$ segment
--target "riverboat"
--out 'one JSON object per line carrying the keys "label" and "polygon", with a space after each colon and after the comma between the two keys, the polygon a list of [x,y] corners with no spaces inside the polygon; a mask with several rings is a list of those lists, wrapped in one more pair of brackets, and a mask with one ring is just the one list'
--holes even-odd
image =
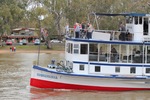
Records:
{"label": "riverboat", "polygon": [[[116,30],[118,31],[110,30],[97,30],[93,31],[91,38],[89,39],[83,36],[78,38],[75,37],[75,34],[66,38],[65,47],[65,61],[61,61],[55,64],[55,61],[53,60],[47,66],[33,65],[31,77],[30,81],[30,85],[34,87],[40,88],[63,89],[87,90],[110,91],[120,91],[143,90],[150,90],[150,14],[133,13],[113,14],[93,13],[89,15],[94,15],[96,20],[98,15],[100,17],[106,16],[111,17],[121,16],[125,17],[125,30]],[[94,22],[98,24],[97,21]]]}

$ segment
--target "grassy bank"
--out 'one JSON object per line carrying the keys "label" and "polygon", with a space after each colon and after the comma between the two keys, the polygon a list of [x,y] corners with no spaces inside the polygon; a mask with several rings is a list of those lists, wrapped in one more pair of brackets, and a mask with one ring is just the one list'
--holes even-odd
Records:
{"label": "grassy bank", "polygon": [[[57,43],[59,44],[52,44],[52,48],[51,49],[47,49],[46,45],[40,45],[40,48],[42,50],[51,50],[64,51],[65,49],[64,44],[63,44]],[[16,45],[16,49],[19,50],[38,50],[39,46],[39,45]],[[6,45],[2,47],[0,47],[1,50],[9,50],[11,46]]]}

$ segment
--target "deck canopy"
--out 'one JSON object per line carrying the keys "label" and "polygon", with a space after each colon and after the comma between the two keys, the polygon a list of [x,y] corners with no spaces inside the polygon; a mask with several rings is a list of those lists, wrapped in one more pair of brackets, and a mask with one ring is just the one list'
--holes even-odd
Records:
{"label": "deck canopy", "polygon": [[140,13],[127,13],[115,14],[103,13],[91,13],[92,15],[101,16],[146,16],[146,14]]}

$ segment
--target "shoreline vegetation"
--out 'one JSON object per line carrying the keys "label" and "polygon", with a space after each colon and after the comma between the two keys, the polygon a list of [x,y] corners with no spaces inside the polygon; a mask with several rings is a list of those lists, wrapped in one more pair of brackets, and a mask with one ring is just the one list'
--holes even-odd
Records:
{"label": "shoreline vegetation", "polygon": [[[11,44],[10,46],[6,46],[0,47],[0,54],[4,54],[8,53],[6,54],[15,53],[38,53],[39,47],[38,45],[23,45],[19,46],[21,45],[15,46],[16,48],[16,52],[12,52],[10,49],[11,46],[12,48]],[[64,45],[60,44],[53,44],[52,49],[46,49],[48,48],[44,45],[41,45],[40,48],[40,53],[57,53],[55,54],[60,53],[64,53],[65,48]]]}

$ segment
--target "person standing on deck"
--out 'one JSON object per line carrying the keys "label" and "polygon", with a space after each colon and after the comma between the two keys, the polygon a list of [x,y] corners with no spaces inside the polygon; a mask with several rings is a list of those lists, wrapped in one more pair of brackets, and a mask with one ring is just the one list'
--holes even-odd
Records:
{"label": "person standing on deck", "polygon": [[65,32],[67,33],[65,33],[68,38],[69,36],[69,24],[67,23],[65,27]]}
{"label": "person standing on deck", "polygon": [[81,24],[82,29],[81,32],[82,37],[80,38],[86,38],[85,34],[86,36],[86,32],[85,27],[86,29],[85,24],[83,21]]}
{"label": "person standing on deck", "polygon": [[126,30],[125,25],[121,22],[119,29],[120,32],[121,30],[120,39],[120,40],[125,41],[126,39],[126,31],[125,33]]}
{"label": "person standing on deck", "polygon": [[80,32],[80,28],[79,23],[76,23],[75,32],[75,38],[79,38],[80,34],[79,36]]}
{"label": "person standing on deck", "polygon": [[92,33],[94,30],[93,26],[89,23],[88,22],[87,34],[87,38],[90,39],[92,38]]}

